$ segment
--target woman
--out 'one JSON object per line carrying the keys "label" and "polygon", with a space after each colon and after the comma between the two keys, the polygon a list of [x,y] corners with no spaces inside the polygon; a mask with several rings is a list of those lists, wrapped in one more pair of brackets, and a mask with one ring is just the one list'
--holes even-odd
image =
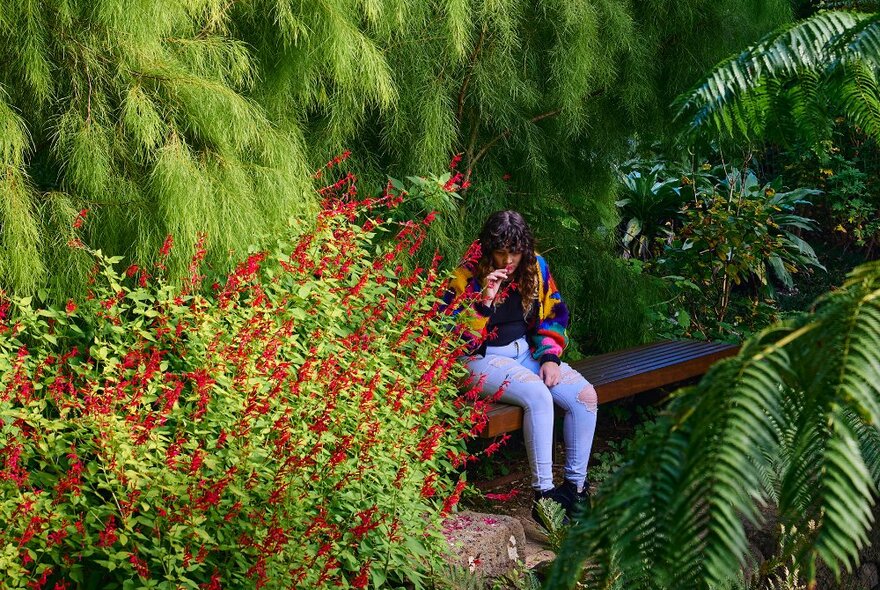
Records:
{"label": "woman", "polygon": [[[483,396],[493,396],[502,390],[499,401],[523,407],[523,432],[536,500],[548,498],[559,502],[570,517],[578,503],[587,501],[586,475],[597,416],[597,399],[595,390],[589,382],[560,358],[567,341],[568,310],[560,296],[545,260],[535,253],[533,236],[522,216],[514,211],[500,211],[488,217],[480,235],[481,257],[475,262],[467,262],[457,269],[452,284],[455,294],[471,293],[478,294],[467,319],[468,326],[480,335],[479,346],[467,361],[467,366],[474,380],[483,379]],[[565,472],[563,484],[553,487],[552,446],[554,403],[564,411]]]}

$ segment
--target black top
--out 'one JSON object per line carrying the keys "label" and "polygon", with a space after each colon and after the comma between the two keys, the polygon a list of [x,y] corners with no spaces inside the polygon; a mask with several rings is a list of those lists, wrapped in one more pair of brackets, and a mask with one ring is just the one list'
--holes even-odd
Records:
{"label": "black top", "polygon": [[[504,346],[513,342],[526,335],[528,324],[528,318],[523,314],[522,297],[518,290],[510,290],[502,302],[491,305],[480,304],[480,311],[489,317],[486,329],[489,336],[476,354],[485,355],[485,346]],[[535,313],[535,306],[533,305],[530,315]]]}
{"label": "black top", "polygon": [[522,337],[526,334],[527,324],[523,311],[521,294],[515,290],[511,290],[503,302],[496,304],[487,324],[487,330],[490,335],[486,342],[486,346],[503,346],[509,344]]}

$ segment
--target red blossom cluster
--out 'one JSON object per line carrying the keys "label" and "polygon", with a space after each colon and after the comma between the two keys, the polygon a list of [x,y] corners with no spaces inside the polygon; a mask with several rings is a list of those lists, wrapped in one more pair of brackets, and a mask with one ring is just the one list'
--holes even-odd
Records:
{"label": "red blossom cluster", "polygon": [[463,154],[459,153],[454,156],[451,161],[449,167],[451,174],[450,178],[444,183],[443,188],[446,191],[464,190],[470,187],[470,181],[466,177],[464,173],[457,171],[457,168],[462,159]]}
{"label": "red blossom cluster", "polygon": [[83,226],[89,210],[84,208],[80,210],[73,221],[72,226],[75,229],[79,229]]}

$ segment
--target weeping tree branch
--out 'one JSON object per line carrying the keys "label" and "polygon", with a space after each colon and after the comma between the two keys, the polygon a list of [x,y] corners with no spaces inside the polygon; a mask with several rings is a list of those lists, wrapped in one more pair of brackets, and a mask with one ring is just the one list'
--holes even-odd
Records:
{"label": "weeping tree branch", "polygon": [[470,81],[473,74],[473,67],[480,52],[485,38],[486,29],[484,24],[476,44],[468,60],[468,72],[464,79],[458,96],[457,119],[461,125],[464,108],[466,93]]}
{"label": "weeping tree branch", "polygon": [[[469,180],[476,165],[488,152],[495,144],[511,135],[512,129],[508,128],[485,144],[468,162],[468,167],[465,174],[465,182]],[[561,107],[553,110],[540,114],[528,120],[528,123],[533,124],[545,119],[556,116],[562,112]],[[467,152],[470,154],[473,143]],[[474,130],[475,132],[477,127],[475,124]]]}
{"label": "weeping tree branch", "polygon": [[[477,123],[475,123],[470,143],[466,152],[468,165],[464,178],[465,182],[469,181],[474,169],[479,161],[487,154],[492,147],[500,141],[509,137],[513,131],[512,127],[506,129],[482,146],[478,152],[472,157],[474,142],[476,135],[477,127]],[[564,109],[560,107],[540,114],[533,117],[526,122],[529,124],[534,124],[546,119],[554,117],[560,114]],[[599,97],[604,93],[604,89],[595,91],[585,97],[586,101],[593,100]]]}

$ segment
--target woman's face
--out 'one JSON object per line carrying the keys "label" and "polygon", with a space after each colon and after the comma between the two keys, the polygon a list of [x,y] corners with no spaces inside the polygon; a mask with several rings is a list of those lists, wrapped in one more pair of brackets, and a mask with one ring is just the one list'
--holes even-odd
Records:
{"label": "woman's face", "polygon": [[511,250],[504,248],[506,249],[497,249],[492,251],[492,263],[495,269],[506,269],[509,276],[516,270],[519,265],[522,258],[522,253],[510,251]]}

